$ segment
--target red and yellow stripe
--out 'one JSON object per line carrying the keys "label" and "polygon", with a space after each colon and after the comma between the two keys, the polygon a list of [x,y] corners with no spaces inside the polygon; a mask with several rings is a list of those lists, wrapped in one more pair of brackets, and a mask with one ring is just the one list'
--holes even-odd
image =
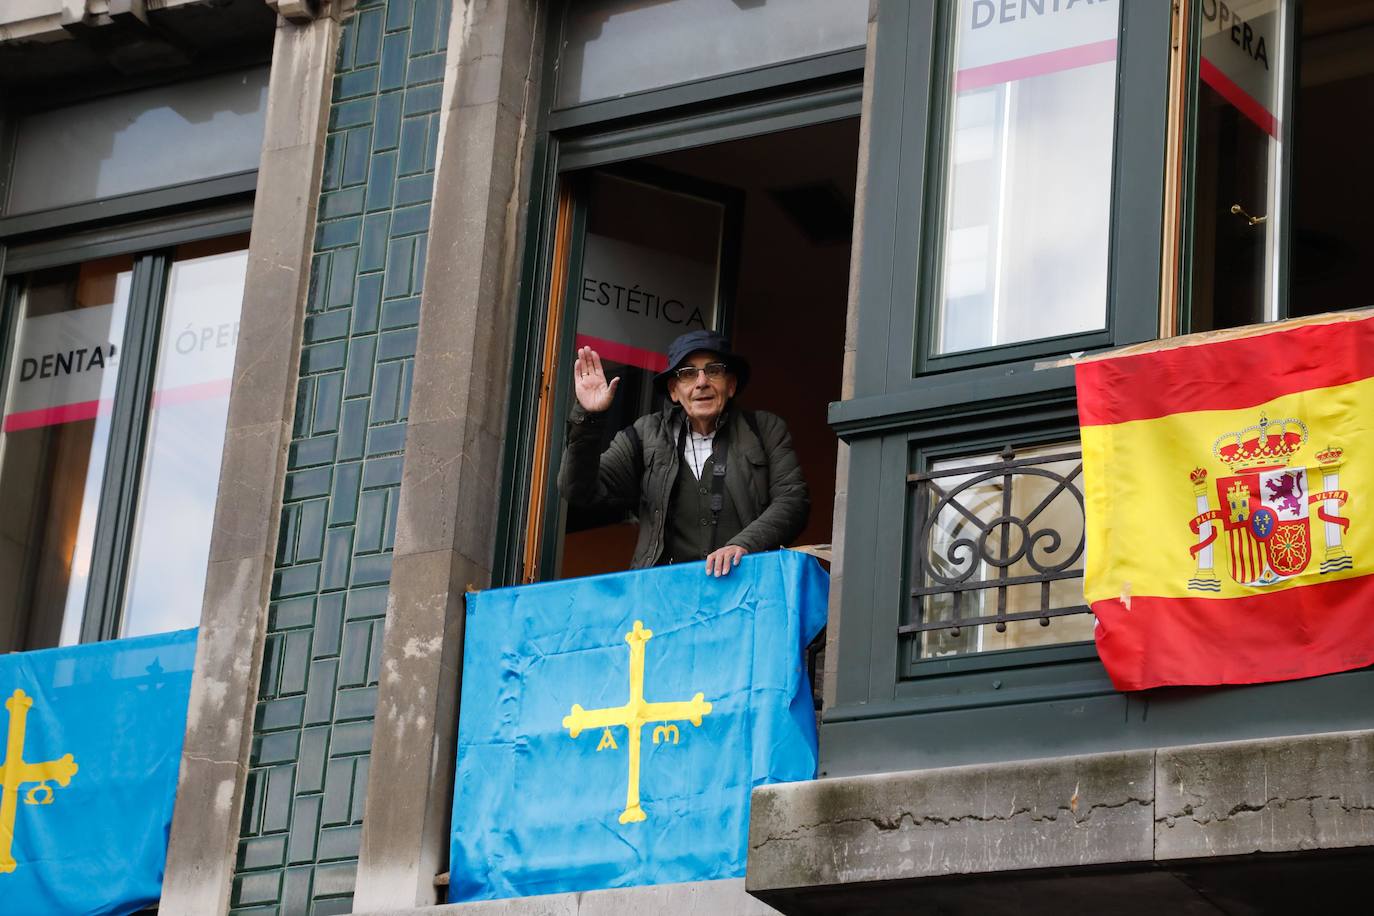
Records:
{"label": "red and yellow stripe", "polygon": [[[1098,619],[1097,640],[1102,657],[1119,688],[1136,689],[1167,684],[1246,683],[1312,675],[1374,663],[1374,523],[1374,511],[1363,511],[1374,491],[1374,316],[1289,327],[1234,339],[1189,341],[1178,347],[1081,363],[1077,368],[1088,542],[1084,592]],[[1252,581],[1265,566],[1265,546],[1243,531],[1223,532],[1221,518],[1209,522],[1216,537],[1211,544],[1214,591],[1189,587],[1199,574],[1200,536],[1189,524],[1201,514],[1191,472],[1204,470],[1208,510],[1219,510],[1216,480],[1237,473],[1214,454],[1218,438],[1256,425],[1264,415],[1273,424],[1292,417],[1307,426],[1307,440],[1286,462],[1291,467],[1308,467],[1306,500],[1327,489],[1315,454],[1331,445],[1343,449],[1338,489],[1349,492],[1339,539],[1353,562],[1321,573],[1326,534],[1319,501],[1310,505],[1309,534],[1312,559],[1304,572],[1265,587],[1242,585],[1232,573]]]}

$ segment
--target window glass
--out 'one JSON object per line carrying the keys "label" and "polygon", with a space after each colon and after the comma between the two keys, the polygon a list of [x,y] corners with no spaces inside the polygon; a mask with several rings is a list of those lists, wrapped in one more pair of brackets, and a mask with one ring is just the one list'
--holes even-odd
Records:
{"label": "window glass", "polygon": [[224,438],[247,258],[246,237],[179,247],[171,266],[158,346],[158,357],[126,591],[121,636],[134,636],[194,626],[199,622]]}
{"label": "window glass", "polygon": [[564,107],[865,45],[869,0],[656,0],[581,0],[568,6],[558,64],[556,107]]}
{"label": "window glass", "polygon": [[0,434],[0,584],[0,652],[78,642],[110,431],[109,419],[117,379],[132,272],[132,259],[124,257],[36,273],[20,284],[19,309],[4,402],[3,430]]}
{"label": "window glass", "polygon": [[267,68],[258,68],[118,95],[29,115],[19,120],[7,214],[12,215],[90,201],[257,169],[265,124]]}
{"label": "window glass", "polygon": [[1119,6],[1115,3],[1073,4],[960,0],[957,12],[945,187],[942,191],[942,264],[936,297],[933,351],[951,353],[1105,328],[1106,316]]}
{"label": "window glass", "polygon": [[1195,157],[1192,208],[1192,270],[1189,303],[1191,328],[1199,330],[1255,323],[1279,317],[1278,252],[1284,138],[1287,120],[1282,109],[1287,62],[1283,41],[1285,16],[1291,15],[1284,0],[1209,0],[1198,4],[1199,49],[1194,146]]}
{"label": "window glass", "polygon": [[914,659],[1087,640],[1092,638],[1092,619],[1085,606],[1082,583],[1085,537],[1081,458],[1076,442],[938,460],[927,473],[912,475],[916,540],[912,556],[913,598],[909,624],[903,627]]}

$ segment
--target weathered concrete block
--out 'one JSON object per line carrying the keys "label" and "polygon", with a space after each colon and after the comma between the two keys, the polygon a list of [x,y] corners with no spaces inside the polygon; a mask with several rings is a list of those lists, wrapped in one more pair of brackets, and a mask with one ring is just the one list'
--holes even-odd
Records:
{"label": "weathered concrete block", "polygon": [[788,888],[1072,866],[1149,862],[1152,855],[1153,805],[1153,753],[1142,751],[993,765],[895,773],[762,787],[753,792],[747,885],[755,893]]}
{"label": "weathered concrete block", "polygon": [[1361,731],[1160,749],[1157,753],[1156,859],[1168,860],[1374,845],[1374,732]]}
{"label": "weathered concrete block", "polygon": [[656,916],[778,916],[778,911],[747,894],[742,879],[732,879],[573,893],[439,906],[416,909],[378,911],[368,916],[622,916],[626,914],[652,914]]}

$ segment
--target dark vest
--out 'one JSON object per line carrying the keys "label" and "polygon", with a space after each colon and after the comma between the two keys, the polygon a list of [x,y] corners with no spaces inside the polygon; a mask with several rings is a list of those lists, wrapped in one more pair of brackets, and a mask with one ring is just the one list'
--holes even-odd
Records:
{"label": "dark vest", "polygon": [[725,445],[724,436],[717,436],[716,449],[703,466],[701,480],[696,479],[687,461],[679,459],[679,468],[665,528],[663,563],[676,563],[702,560],[713,550],[724,546],[744,528],[728,492],[723,493],[722,509],[714,517],[711,508],[711,483],[716,457]]}

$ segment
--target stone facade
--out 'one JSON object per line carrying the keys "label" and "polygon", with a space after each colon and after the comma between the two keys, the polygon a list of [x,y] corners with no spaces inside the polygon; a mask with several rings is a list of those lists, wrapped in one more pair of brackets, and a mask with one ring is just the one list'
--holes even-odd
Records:
{"label": "stone facade", "polygon": [[328,109],[340,32],[338,21],[328,17],[302,27],[282,23],[276,31],[264,145],[259,171],[237,352],[197,652],[162,901],[167,912],[222,913],[227,908],[239,846],[239,826],[254,735],[259,682],[292,425],[311,262]]}
{"label": "stone facade", "polygon": [[31,0],[25,3],[17,2],[0,5],[0,40],[27,40],[45,42],[73,41],[72,28],[84,25],[91,27],[109,26],[121,19],[130,18],[146,24],[151,13],[154,20],[163,11],[194,4],[202,4],[206,0]]}
{"label": "stone facade", "polygon": [[[527,0],[36,0],[0,8],[0,62],[31,60],[32,47],[60,48],[86,76],[172,61],[198,46],[169,40],[175,21],[207,42],[279,12],[243,317],[198,653],[162,907],[165,912],[250,914],[411,913],[433,916],[600,916],[611,913],[1052,912],[1244,913],[1319,907],[1360,885],[1374,845],[1374,732],[1351,732],[873,775],[763,788],[755,791],[747,879],[440,906],[434,878],[446,868],[465,589],[490,584],[514,334],[535,152],[548,3]],[[851,275],[844,395],[853,395],[859,270]],[[854,263],[861,262],[870,132],[862,129]],[[113,55],[89,62],[100,35],[123,35],[153,56]],[[842,446],[836,484],[836,540],[845,519],[849,460]],[[244,25],[218,34],[195,25],[213,9]],[[871,117],[875,26],[871,17],[863,118]],[[833,625],[825,663],[829,686],[840,662]]]}
{"label": "stone facade", "polygon": [[232,903],[232,912],[342,913],[351,911],[375,712],[430,216],[450,5],[436,0],[363,0],[342,29],[330,107],[296,397]]}
{"label": "stone facade", "polygon": [[494,552],[513,334],[519,304],[519,266],[533,157],[533,113],[537,110],[544,4],[535,0],[479,0],[456,5],[444,86],[441,134],[418,340],[383,657],[385,672],[379,691],[357,902],[360,910],[436,902],[435,876],[447,870],[459,686],[461,681],[463,601],[467,589],[489,586]]}

